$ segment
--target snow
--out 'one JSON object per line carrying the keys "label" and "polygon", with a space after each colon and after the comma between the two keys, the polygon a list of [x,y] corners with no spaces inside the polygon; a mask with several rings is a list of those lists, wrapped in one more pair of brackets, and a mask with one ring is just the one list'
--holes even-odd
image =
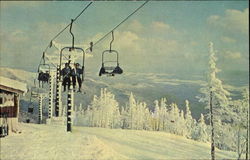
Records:
{"label": "snow", "polygon": [[[122,160],[129,159],[182,159],[210,159],[210,144],[198,142],[186,139],[182,137],[162,132],[132,130],[112,129],[97,128],[79,127],[73,126],[73,133],[66,133],[66,127],[58,125],[30,124],[21,123],[22,130],[22,134],[12,134],[4,138],[1,138],[1,160],[15,160],[19,159],[38,160],[48,159],[53,160],[68,160],[103,159],[101,160],[112,159]],[[216,148],[216,158],[236,159],[236,154],[232,152],[221,151]]]}
{"label": "snow", "polygon": [[26,84],[15,80],[0,76],[0,85],[1,85],[11,88],[15,89],[20,90],[26,93],[27,91],[27,86]]}

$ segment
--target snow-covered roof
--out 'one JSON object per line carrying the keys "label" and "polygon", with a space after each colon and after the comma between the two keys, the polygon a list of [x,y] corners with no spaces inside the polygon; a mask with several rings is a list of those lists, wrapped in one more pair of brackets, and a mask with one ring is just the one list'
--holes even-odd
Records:
{"label": "snow-covered roof", "polygon": [[27,91],[27,86],[26,84],[19,81],[15,80],[0,76],[0,85],[4,87],[19,91],[20,93],[20,91],[26,93]]}

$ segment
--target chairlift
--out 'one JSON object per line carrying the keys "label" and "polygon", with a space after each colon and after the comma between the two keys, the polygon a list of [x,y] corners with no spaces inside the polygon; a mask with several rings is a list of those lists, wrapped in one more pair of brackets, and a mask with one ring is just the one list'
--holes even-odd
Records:
{"label": "chairlift", "polygon": [[39,88],[40,86],[40,82],[42,82],[42,88],[43,86],[43,85],[45,82],[48,83],[50,76],[50,65],[45,63],[45,56],[44,58],[45,54],[44,56],[45,53],[43,53],[43,59],[42,57],[43,63],[40,63],[38,67],[38,74]]}
{"label": "chairlift", "polygon": [[[72,30],[72,25],[74,21],[72,18],[70,28],[70,32],[72,36],[72,46],[68,47],[65,47],[61,49],[60,54],[60,64],[59,66],[60,70],[61,71],[62,71],[62,59],[63,57],[67,57],[66,53],[64,52],[68,51],[69,52],[69,56],[67,64],[68,62],[69,66],[71,63],[72,65],[76,63],[71,61],[71,56],[73,56],[72,52],[79,53],[77,52],[81,53],[82,57],[81,61],[83,62],[78,63],[80,66],[82,70],[82,75],[81,73],[82,77],[81,78],[82,82],[84,81],[84,77],[85,73],[84,75],[85,69],[84,67],[85,63],[85,52],[83,48],[79,47],[75,47],[74,44],[74,35],[71,30]],[[63,72],[60,72],[60,78],[61,76],[62,78],[62,73]]]}
{"label": "chairlift", "polygon": [[[113,32],[112,30],[112,41],[110,43],[110,49],[108,50],[103,51],[102,54],[102,66],[99,72],[99,76],[101,76],[105,74],[105,75],[110,76],[115,76],[115,74],[122,74],[123,72],[124,71],[120,68],[119,63],[119,54],[116,50],[112,50],[111,47],[113,40],[114,42],[114,37]],[[107,55],[112,55],[110,54],[115,54],[116,58],[117,59],[111,60],[106,60],[105,57]]]}
{"label": "chairlift", "polygon": [[32,99],[34,98],[38,98],[39,94],[37,90],[36,92],[35,89],[37,87],[31,87],[30,92],[30,98],[28,108],[28,113],[33,113],[34,109],[35,108],[31,105],[33,104]]}

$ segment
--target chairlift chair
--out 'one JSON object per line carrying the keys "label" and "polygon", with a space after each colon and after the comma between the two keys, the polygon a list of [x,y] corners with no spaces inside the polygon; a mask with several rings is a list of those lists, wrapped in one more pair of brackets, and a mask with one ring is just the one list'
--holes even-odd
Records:
{"label": "chairlift chair", "polygon": [[[77,47],[74,46],[74,34],[72,32],[72,26],[74,21],[72,18],[70,26],[70,33],[72,36],[72,46],[70,47],[65,47],[61,49],[60,54],[60,62],[59,67],[61,72],[62,71],[62,60],[63,54],[65,58],[64,51],[68,50],[70,52],[76,51],[74,52],[80,51],[82,54],[82,62],[78,64],[80,64],[81,67],[82,65],[82,73],[83,71],[82,76],[81,78],[83,83],[84,79],[84,77],[85,73],[84,75],[85,69],[84,67],[85,63],[84,65],[85,61],[85,52],[83,48]],[[68,62],[70,66],[71,59],[70,61],[70,59],[71,53],[69,56],[69,62]],[[61,73],[60,71],[60,77],[62,77]]]}
{"label": "chairlift chair", "polygon": [[35,87],[31,87],[30,94],[30,99],[28,107],[28,113],[33,113],[34,107],[32,106],[33,102],[32,103],[32,98],[37,98],[39,95],[39,93],[33,90],[35,90]]}
{"label": "chairlift chair", "polygon": [[48,83],[50,76],[50,72],[51,68],[50,70],[50,65],[45,63],[45,56],[44,58],[45,54],[44,56],[45,53],[43,53],[43,59],[42,57],[43,63],[40,63],[38,67],[38,74],[39,88],[40,86],[40,82],[42,82],[42,88],[43,86],[43,85],[45,82]]}
{"label": "chairlift chair", "polygon": [[[116,74],[122,74],[123,72],[124,71],[120,68],[119,63],[119,53],[115,50],[106,50],[102,52],[102,66],[99,73],[99,76],[102,76],[104,74],[110,76],[114,76]],[[113,60],[105,60],[105,55],[107,54],[114,54],[116,55],[116,59],[112,61]]]}
{"label": "chairlift chair", "polygon": [[[79,63],[79,64],[81,67],[83,72],[82,75],[82,81],[84,81],[84,68],[85,54],[84,49],[83,49],[79,47],[65,47],[61,49],[60,56],[60,63],[59,68],[60,66],[60,70],[61,72],[62,70],[62,58],[64,54],[64,51],[67,50],[70,52],[75,51],[75,52],[80,51],[82,54],[82,63]],[[70,59],[68,63],[70,64],[71,63]],[[62,76],[60,71],[60,78]]]}
{"label": "chairlift chair", "polygon": [[[101,75],[106,74],[108,76],[115,76],[115,74],[122,74],[123,72],[124,71],[120,68],[119,63],[119,54],[116,50],[112,50],[111,47],[114,40],[114,34],[112,30],[111,34],[112,32],[112,39],[110,43],[110,49],[108,50],[103,51],[102,54],[102,66],[99,72],[99,76],[103,76]],[[114,60],[105,60],[105,58],[104,58],[106,54],[114,54],[116,55],[116,59]]]}

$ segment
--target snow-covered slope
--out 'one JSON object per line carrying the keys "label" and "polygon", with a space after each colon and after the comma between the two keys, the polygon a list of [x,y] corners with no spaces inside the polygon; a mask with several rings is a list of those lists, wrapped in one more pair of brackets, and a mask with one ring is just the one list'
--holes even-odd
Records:
{"label": "snow-covered slope", "polygon": [[[65,132],[65,126],[38,125],[39,124],[20,124],[23,130],[21,134],[13,134],[1,139],[1,160],[15,160],[19,159],[36,160],[85,160],[89,159],[94,160],[101,160],[112,159],[116,160],[135,159],[145,160],[170,159],[210,159],[210,145],[205,143],[201,143],[178,136],[166,133],[149,131],[130,130],[112,129],[97,128],[77,127],[73,127],[73,132],[69,133]],[[236,159],[236,154],[232,152],[221,151],[216,149],[216,155],[217,159]]]}
{"label": "snow-covered slope", "polygon": [[35,84],[34,83],[34,80],[36,76],[36,73],[26,71],[17,69],[14,69],[6,67],[0,67],[0,76],[6,77],[11,79],[26,83],[26,84],[31,85]]}

